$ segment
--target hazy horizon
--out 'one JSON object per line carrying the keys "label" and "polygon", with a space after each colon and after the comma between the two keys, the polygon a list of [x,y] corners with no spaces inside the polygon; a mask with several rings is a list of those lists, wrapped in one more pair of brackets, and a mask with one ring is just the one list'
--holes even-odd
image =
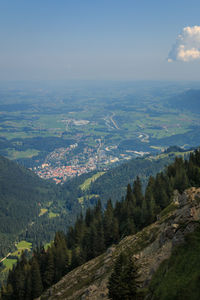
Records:
{"label": "hazy horizon", "polygon": [[119,1],[115,0],[96,2],[90,0],[82,1],[78,0],[74,1],[27,1],[23,0],[19,2],[0,1],[1,8],[0,17],[0,36],[1,40],[0,59],[0,80],[10,81],[23,80],[112,80],[126,81],[145,80],[165,80],[169,81],[190,80],[200,81],[200,34],[199,13],[200,5],[199,1],[193,0],[189,2],[176,0],[171,3],[154,0],[150,2],[145,0],[140,3],[136,1]]}

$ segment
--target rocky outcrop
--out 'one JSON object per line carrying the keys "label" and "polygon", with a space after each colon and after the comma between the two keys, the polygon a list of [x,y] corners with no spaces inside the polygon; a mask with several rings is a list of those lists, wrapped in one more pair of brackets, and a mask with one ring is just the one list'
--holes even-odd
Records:
{"label": "rocky outcrop", "polygon": [[200,218],[200,189],[190,188],[181,195],[177,192],[174,193],[173,201],[158,217],[157,222],[145,228],[137,234],[130,236],[124,238],[118,245],[110,247],[105,253],[70,272],[60,281],[45,292],[39,299],[44,300],[46,299],[51,300],[59,299],[76,300],[93,300],[108,299],[108,292],[107,285],[108,279],[112,271],[113,265],[116,259],[121,252],[127,250],[131,251],[139,267],[139,273],[138,284],[142,287],[147,287],[153,275],[158,268],[161,262],[170,257],[172,249],[177,245],[183,243],[187,234],[193,231],[198,226]]}

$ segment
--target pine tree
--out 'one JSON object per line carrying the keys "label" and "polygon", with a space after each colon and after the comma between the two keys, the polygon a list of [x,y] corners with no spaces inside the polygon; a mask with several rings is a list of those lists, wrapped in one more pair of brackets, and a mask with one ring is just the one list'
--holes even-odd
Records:
{"label": "pine tree", "polygon": [[119,232],[119,223],[117,218],[115,216],[113,219],[112,229],[113,227],[113,243],[117,243],[118,242],[120,237]]}
{"label": "pine tree", "polygon": [[43,287],[41,278],[39,266],[37,261],[36,258],[33,258],[31,269],[31,275],[32,291],[32,297],[33,299],[36,298],[41,295],[42,291],[43,291]]}
{"label": "pine tree", "polygon": [[140,224],[141,222],[141,227],[143,227],[148,224],[149,214],[147,207],[146,199],[144,198],[142,202],[141,215],[141,219]]}
{"label": "pine tree", "polygon": [[117,259],[114,268],[114,270],[109,279],[108,285],[109,293],[109,298],[115,300],[132,300],[137,299],[137,285],[136,280],[138,276],[138,269],[133,262],[132,258],[131,258],[130,254],[121,253]]}
{"label": "pine tree", "polygon": [[134,181],[133,188],[133,194],[135,195],[136,201],[136,205],[141,207],[142,206],[142,202],[144,197],[143,198],[142,187],[141,182],[139,177],[137,176],[136,180]]}
{"label": "pine tree", "polygon": [[9,282],[9,285],[8,283],[6,287],[4,284],[3,284],[1,288],[1,292],[0,299],[5,300],[12,300],[13,298],[13,288],[11,284]]}
{"label": "pine tree", "polygon": [[29,272],[26,277],[25,288],[25,300],[30,300],[31,298],[32,286],[31,279],[31,275]]}
{"label": "pine tree", "polygon": [[104,231],[105,243],[106,247],[110,246],[112,244],[113,240],[113,228],[114,212],[111,200],[110,198],[107,203],[107,205],[106,209],[104,213],[103,223]]}
{"label": "pine tree", "polygon": [[151,176],[150,176],[147,187],[146,188],[145,193],[145,197],[147,208],[148,214],[146,222],[147,224],[151,224],[155,219],[155,217],[159,210],[155,202],[154,195],[155,179]]}
{"label": "pine tree", "polygon": [[46,265],[46,269],[43,275],[43,283],[45,288],[46,288],[52,285],[54,280],[54,259],[53,255],[52,248],[49,248],[47,254]]}
{"label": "pine tree", "polygon": [[121,296],[121,285],[120,287],[121,282],[121,278],[122,270],[124,262],[124,257],[121,253],[119,257],[118,257],[116,262],[114,266],[114,270],[109,279],[108,284],[109,294],[109,298],[115,300],[122,299]]}
{"label": "pine tree", "polygon": [[137,293],[138,295],[137,288],[137,283],[136,281],[138,277],[138,269],[133,261],[133,260],[130,255],[129,255],[125,264],[124,267],[121,279],[122,283],[122,289],[123,299],[128,300],[132,300],[137,298]]}
{"label": "pine tree", "polygon": [[102,222],[101,222],[96,225],[98,240],[98,255],[99,255],[106,249],[105,244],[104,231]]}
{"label": "pine tree", "polygon": [[85,220],[86,226],[88,226],[89,227],[93,219],[93,214],[91,209],[89,207],[86,212]]}

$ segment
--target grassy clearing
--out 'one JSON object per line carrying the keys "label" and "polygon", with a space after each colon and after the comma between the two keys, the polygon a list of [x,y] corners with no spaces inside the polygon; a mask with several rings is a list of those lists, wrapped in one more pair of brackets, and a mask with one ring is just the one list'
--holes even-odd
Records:
{"label": "grassy clearing", "polygon": [[47,202],[46,206],[49,207],[52,205],[53,201],[48,201],[50,202]]}
{"label": "grassy clearing", "polygon": [[5,266],[4,272],[9,271],[7,270],[12,269],[13,265],[17,262],[17,259],[10,259],[8,258],[4,260],[3,263],[4,268]]}
{"label": "grassy clearing", "polygon": [[155,159],[159,159],[163,158],[168,157],[168,156],[173,154],[175,156],[182,156],[183,157],[191,153],[193,151],[188,151],[184,152],[177,152],[163,153],[158,155],[153,158]]}
{"label": "grassy clearing", "polygon": [[18,139],[20,138],[24,139],[22,138],[29,138],[33,137],[33,134],[32,133],[20,132],[11,131],[9,132],[3,131],[5,132],[1,132],[1,136],[4,137],[9,140],[16,138]]}
{"label": "grassy clearing", "polygon": [[51,218],[49,219],[54,218],[59,216],[59,213],[49,212],[48,217]]}
{"label": "grassy clearing", "polygon": [[83,191],[87,191],[89,188],[91,183],[95,181],[96,180],[106,172],[99,172],[95,174],[91,177],[87,179],[86,179],[84,183],[80,185],[80,189]]}
{"label": "grassy clearing", "polygon": [[53,128],[56,130],[63,130],[65,129],[65,125],[63,121],[62,123],[62,115],[57,115],[58,114],[54,115],[40,115],[40,118],[35,122],[35,126],[38,128],[44,129],[48,129],[46,130]]}
{"label": "grassy clearing", "polygon": [[44,208],[41,208],[40,210],[39,217],[45,214],[46,212],[47,214],[48,209]]}
{"label": "grassy clearing", "polygon": [[53,245],[53,240],[52,242],[46,243],[44,246],[45,251],[47,251],[50,246],[51,248],[52,243]]}
{"label": "grassy clearing", "polygon": [[95,194],[91,194],[84,197],[84,196],[78,198],[79,203],[82,204],[83,204],[84,200],[84,198],[87,200],[89,200],[95,197],[95,198],[99,198],[99,195]]}
{"label": "grassy clearing", "polygon": [[31,250],[32,246],[32,243],[25,241],[20,241],[20,242],[16,244],[17,249],[19,250],[23,249],[21,250]]}
{"label": "grassy clearing", "polygon": [[[0,274],[0,280],[2,280],[6,279],[8,274],[9,270],[13,268],[13,266],[17,263],[17,259],[13,258],[9,258],[9,255],[2,263],[4,267],[4,268]],[[21,258],[20,257],[23,251],[28,250],[26,251],[31,251],[32,245],[33,244],[26,241],[21,241],[15,245],[17,249],[17,250],[11,253],[10,256],[15,257]]]}
{"label": "grassy clearing", "polygon": [[25,151],[17,151],[13,149],[8,149],[7,154],[8,152],[7,157],[12,160],[23,158],[31,158],[38,155],[39,151],[34,149],[28,149]]}
{"label": "grassy clearing", "polygon": [[11,257],[12,256],[20,257],[23,251],[28,250],[26,251],[31,251],[32,245],[33,244],[26,241],[23,241],[19,242],[19,243],[15,245],[17,249],[17,250],[11,253]]}
{"label": "grassy clearing", "polygon": [[78,202],[81,204],[83,204],[84,200],[84,197],[83,196],[78,198]]}

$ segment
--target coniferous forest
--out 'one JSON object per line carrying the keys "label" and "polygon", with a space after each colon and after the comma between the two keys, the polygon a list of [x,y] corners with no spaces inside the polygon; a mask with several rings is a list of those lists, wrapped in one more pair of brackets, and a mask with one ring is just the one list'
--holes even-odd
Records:
{"label": "coniferous forest", "polygon": [[[42,246],[35,249],[31,258],[27,258],[25,252],[21,257],[12,271],[9,272],[7,283],[1,288],[1,298],[9,300],[14,299],[33,299],[39,296],[42,292],[60,279],[64,275],[73,269],[91,259],[101,254],[110,246],[114,243],[118,243],[125,236],[136,233],[144,227],[155,221],[159,212],[170,204],[174,190],[182,192],[187,188],[193,186],[197,187],[200,186],[200,150],[197,150],[193,153],[191,153],[189,159],[185,161],[182,157],[177,157],[174,162],[166,168],[164,172],[159,173],[154,177],[150,177],[145,191],[143,194],[141,181],[139,177],[134,181],[133,185],[128,184],[125,198],[117,202],[113,207],[112,199],[108,199],[106,208],[103,211],[100,199],[93,209],[88,208],[85,215],[79,215],[74,226],[69,228],[67,235],[62,232],[57,232],[51,246],[46,250]],[[111,291],[113,286],[110,286]]]}
{"label": "coniferous forest", "polygon": [[[150,175],[154,175],[164,169],[164,167],[174,160],[174,153],[172,152],[163,157],[156,159],[140,158],[131,160],[120,165],[106,172],[95,181],[90,183],[88,190],[84,191],[80,188],[88,178],[92,177],[96,173],[92,172],[75,178],[62,185],[57,185],[49,181],[40,178],[29,170],[12,161],[0,156],[0,167],[1,171],[0,182],[0,204],[1,208],[0,217],[0,257],[5,257],[9,252],[13,252],[15,248],[14,244],[18,241],[25,240],[32,243],[33,249],[42,244],[49,243],[54,237],[56,231],[63,230],[67,231],[67,228],[75,222],[77,214],[81,212],[85,213],[88,207],[94,207],[99,197],[101,200],[102,208],[105,209],[107,201],[111,194],[113,204],[125,195],[127,183],[132,181],[139,175],[144,189]],[[49,217],[49,212],[53,212],[56,217],[52,218]],[[83,199],[83,203],[79,203],[79,199]],[[181,149],[171,149],[177,152]],[[41,213],[45,209],[46,213],[42,214]]]}

